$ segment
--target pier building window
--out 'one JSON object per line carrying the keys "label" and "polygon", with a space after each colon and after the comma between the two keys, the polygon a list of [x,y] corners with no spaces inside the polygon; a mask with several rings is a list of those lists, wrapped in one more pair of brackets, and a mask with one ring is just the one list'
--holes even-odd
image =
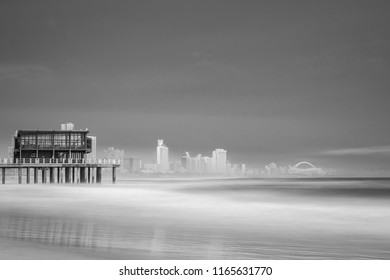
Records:
{"label": "pier building window", "polygon": [[64,133],[60,133],[62,134],[55,134],[54,137],[54,147],[57,148],[68,148],[69,146],[69,140],[68,142],[69,135]]}
{"label": "pier building window", "polygon": [[29,135],[25,135],[21,136],[21,144],[22,148],[26,149],[27,148],[35,148],[36,144],[36,135],[34,134],[27,134]]}
{"label": "pier building window", "polygon": [[72,133],[71,136],[71,148],[83,148],[84,146],[84,138],[82,133]]}
{"label": "pier building window", "polygon": [[38,147],[41,148],[51,148],[52,146],[52,134],[38,134]]}

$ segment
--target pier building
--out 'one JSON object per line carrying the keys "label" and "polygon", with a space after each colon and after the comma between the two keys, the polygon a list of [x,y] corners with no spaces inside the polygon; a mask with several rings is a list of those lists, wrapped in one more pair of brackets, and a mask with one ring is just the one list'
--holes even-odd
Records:
{"label": "pier building", "polygon": [[14,159],[37,159],[41,158],[46,159],[86,159],[86,154],[92,152],[92,139],[86,135],[90,132],[87,130],[17,130],[14,137],[14,147],[13,151],[14,155]]}
{"label": "pier building", "polygon": [[100,183],[102,180],[102,168],[112,168],[112,182],[116,183],[116,168],[120,166],[120,160],[93,159],[87,158],[87,154],[92,152],[93,146],[93,138],[88,136],[89,130],[73,130],[74,126],[67,124],[66,129],[58,130],[17,130],[13,138],[13,158],[0,159],[0,167],[2,171],[2,183],[4,184],[6,180],[6,169],[18,169],[18,182],[22,183],[23,174],[25,174],[27,184],[30,183],[30,170],[33,170],[34,183],[38,183],[38,173],[40,170],[42,183],[50,182],[51,183],[94,183],[92,182]]}

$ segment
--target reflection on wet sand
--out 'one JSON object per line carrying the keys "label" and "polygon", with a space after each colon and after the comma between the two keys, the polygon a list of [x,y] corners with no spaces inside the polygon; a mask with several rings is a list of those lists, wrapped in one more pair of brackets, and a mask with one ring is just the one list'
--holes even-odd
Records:
{"label": "reflection on wet sand", "polygon": [[0,236],[19,240],[54,245],[93,248],[97,247],[102,248],[109,248],[110,246],[112,236],[109,231],[104,232],[103,228],[98,228],[95,224],[76,220],[66,219],[61,219],[49,217],[36,216],[25,213],[23,214],[19,213],[9,214],[2,214],[0,218]]}
{"label": "reflection on wet sand", "polygon": [[[215,258],[215,252],[221,252],[223,247],[219,238],[204,240],[202,239],[198,242],[192,242],[188,244],[188,236],[179,238],[167,236],[165,229],[157,228],[152,231],[139,229],[125,234],[125,229],[113,228],[106,227],[89,222],[76,219],[63,219],[47,216],[39,216],[26,213],[2,213],[0,217],[0,237],[7,238],[17,241],[30,242],[61,247],[78,247],[103,252],[118,250],[117,257],[131,256],[131,250],[142,250],[146,252],[141,258],[159,259],[167,256],[178,256],[184,258],[190,254],[196,256],[197,253],[206,251],[206,257]],[[182,247],[189,251],[183,252],[183,255],[179,253],[178,247]],[[125,250],[130,250],[126,254]],[[199,235],[195,238],[199,239]]]}

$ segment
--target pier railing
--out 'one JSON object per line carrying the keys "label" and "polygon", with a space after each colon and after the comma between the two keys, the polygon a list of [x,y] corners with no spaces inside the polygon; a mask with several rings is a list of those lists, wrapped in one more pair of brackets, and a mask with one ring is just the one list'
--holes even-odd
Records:
{"label": "pier railing", "polygon": [[119,159],[81,159],[63,158],[65,159],[59,158],[54,159],[48,158],[40,158],[36,159],[32,158],[24,158],[20,159],[10,158],[0,158],[0,164],[107,164],[120,165],[121,163]]}

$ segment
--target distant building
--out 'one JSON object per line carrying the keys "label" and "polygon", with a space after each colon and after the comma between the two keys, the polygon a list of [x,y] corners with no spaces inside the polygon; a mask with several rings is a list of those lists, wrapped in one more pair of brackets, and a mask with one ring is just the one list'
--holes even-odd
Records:
{"label": "distant building", "polygon": [[196,157],[191,157],[189,152],[185,152],[185,153],[182,157],[181,161],[182,165],[182,170],[187,173],[199,173],[199,168],[201,155],[199,155]]}
{"label": "distant building", "polygon": [[169,170],[176,173],[181,172],[181,163],[179,162],[170,162],[170,166]]}
{"label": "distant building", "polygon": [[199,154],[195,157],[190,156],[189,152],[185,152],[185,154],[181,157],[181,161],[182,171],[184,172],[196,174],[229,174],[233,175],[239,167],[235,166],[234,169],[231,164],[228,164],[226,156],[226,150],[221,149],[217,149],[212,152],[212,157],[204,156]]}
{"label": "distant building", "polygon": [[14,148],[12,147],[8,147],[8,157],[9,159],[13,159],[14,157]]}
{"label": "distant building", "polygon": [[189,152],[185,152],[185,153],[186,154],[182,155],[181,160],[181,165],[182,169],[184,172],[188,172],[190,167],[190,160],[191,158]]}
{"label": "distant building", "polygon": [[231,174],[233,175],[237,175],[241,174],[241,170],[238,164],[232,164],[231,167]]}
{"label": "distant building", "polygon": [[295,166],[290,166],[287,168],[285,168],[285,172],[291,175],[297,175],[316,176],[325,175],[326,173],[322,168],[318,168],[311,163],[306,161],[302,162],[300,162],[294,165]]}
{"label": "distant building", "polygon": [[164,144],[163,139],[158,139],[158,145],[156,149],[157,155],[157,162],[156,160],[157,166],[157,171],[160,172],[164,172],[169,171],[169,149]]}
{"label": "distant building", "polygon": [[124,158],[123,161],[123,165],[125,172],[132,173],[136,173],[140,172],[140,171],[142,167],[142,161],[138,158]]}
{"label": "distant building", "polygon": [[141,172],[146,173],[153,173],[157,172],[157,164],[155,163],[145,163],[142,170],[141,171]]}
{"label": "distant building", "polygon": [[62,158],[85,159],[87,154],[91,152],[92,146],[91,139],[86,135],[90,132],[87,130],[74,130],[74,126],[73,124],[67,128],[73,128],[68,130],[16,130],[13,142],[13,156],[15,159],[30,158],[50,158],[54,159],[58,158]]}
{"label": "distant building", "polygon": [[245,175],[246,173],[246,164],[241,164],[241,175]]}
{"label": "distant building", "polygon": [[213,168],[215,171],[215,173],[222,174],[226,174],[227,168],[227,156],[226,158],[227,151],[223,149],[217,149],[212,152],[213,163]]}
{"label": "distant building", "polygon": [[233,168],[232,164],[228,161],[227,160],[226,167],[226,174],[231,175],[233,174]]}
{"label": "distant building", "polygon": [[265,166],[265,168],[267,176],[273,176],[278,175],[279,171],[279,169],[276,163],[273,162]]}
{"label": "distant building", "polygon": [[199,154],[197,157],[198,164],[198,168],[197,172],[200,174],[204,174],[207,173],[206,170],[206,164],[205,157],[204,157]]}
{"label": "distant building", "polygon": [[[115,160],[119,160],[122,164],[124,157],[124,150],[118,149],[113,148],[115,147],[108,147],[108,149],[103,151],[103,159]],[[120,169],[121,172],[125,172],[124,166],[121,164]]]}
{"label": "distant building", "polygon": [[205,165],[206,173],[210,174],[214,173],[213,162],[212,158],[210,157],[205,156],[203,159],[204,159]]}
{"label": "distant building", "polygon": [[108,147],[108,149],[104,150],[103,151],[103,158],[106,159],[114,159],[123,160],[124,156],[124,150],[118,149],[113,148],[115,147]]}

